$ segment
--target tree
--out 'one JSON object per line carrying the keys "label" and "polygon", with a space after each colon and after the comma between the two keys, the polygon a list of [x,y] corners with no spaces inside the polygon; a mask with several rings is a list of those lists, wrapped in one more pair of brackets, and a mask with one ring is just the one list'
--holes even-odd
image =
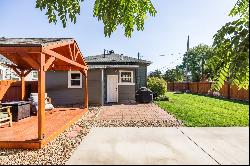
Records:
{"label": "tree", "polygon": [[[133,31],[135,26],[138,31],[144,30],[144,22],[149,12],[149,16],[153,16],[157,13],[151,1],[149,0],[95,0],[93,12],[93,16],[98,18],[98,21],[102,21],[104,25],[104,32],[105,36],[110,36],[117,28],[120,25],[125,28],[125,37],[131,37]],[[69,18],[71,22],[76,23],[76,16],[80,14],[80,3],[85,0],[36,0],[36,8],[39,8],[41,10],[46,10],[46,14],[50,23],[56,23],[59,16],[64,28],[66,26],[67,21]]]}
{"label": "tree", "polygon": [[213,71],[215,74],[213,79],[216,83],[212,85],[214,89],[219,90],[223,85],[225,80],[228,80],[231,85],[236,85],[240,88],[248,89],[249,85],[249,0],[238,0],[232,10],[230,11],[229,16],[237,18],[234,21],[226,23],[214,36],[214,42],[213,44],[215,52],[214,56],[210,59],[210,63]]}
{"label": "tree", "polygon": [[183,61],[183,66],[187,66],[189,71],[191,74],[191,80],[194,82],[198,82],[205,78],[206,77],[210,77],[212,74],[208,61],[213,55],[213,48],[210,46],[202,44],[199,44],[199,45],[192,48],[188,50],[188,57],[186,52],[186,54],[184,54]]}
{"label": "tree", "polygon": [[149,74],[149,77],[155,77],[162,78],[162,72],[160,70],[156,70],[152,72]]}
{"label": "tree", "polygon": [[170,82],[174,82],[174,81],[178,82],[182,82],[184,78],[184,66],[182,65],[177,65],[176,68],[172,69],[168,69],[165,73],[163,77],[165,81]]}

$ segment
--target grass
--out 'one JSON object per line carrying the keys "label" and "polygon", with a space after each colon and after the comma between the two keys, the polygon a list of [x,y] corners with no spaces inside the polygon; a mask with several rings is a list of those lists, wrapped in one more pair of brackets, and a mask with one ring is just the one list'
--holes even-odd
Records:
{"label": "grass", "polygon": [[168,92],[167,94],[169,97],[169,101],[156,101],[155,103],[168,112],[174,115],[177,119],[182,120],[185,126],[194,127],[218,127],[245,126],[249,126],[249,103],[236,101],[230,101],[230,100],[214,98],[205,96],[188,94],[175,94]]}

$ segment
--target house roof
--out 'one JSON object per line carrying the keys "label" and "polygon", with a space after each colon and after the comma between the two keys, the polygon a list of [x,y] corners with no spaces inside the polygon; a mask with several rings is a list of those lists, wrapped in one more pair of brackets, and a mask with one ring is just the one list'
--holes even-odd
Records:
{"label": "house roof", "polygon": [[91,69],[98,69],[113,68],[139,68],[139,65],[89,65],[88,68]]}
{"label": "house roof", "polygon": [[32,47],[47,46],[49,44],[55,44],[63,42],[70,42],[75,40],[72,38],[6,38],[2,37],[1,39],[0,37],[0,47],[3,46],[7,47],[5,46],[13,47],[11,46],[26,47]]}
{"label": "house roof", "polygon": [[88,65],[91,65],[91,63],[110,63],[114,62],[118,63],[116,62],[125,63],[131,63],[129,62],[136,63],[140,63],[151,64],[152,62],[145,60],[140,59],[127,56],[121,55],[123,54],[117,54],[113,53],[111,54],[105,54],[105,56],[104,58],[104,54],[92,56],[85,57],[86,62],[90,64]]}

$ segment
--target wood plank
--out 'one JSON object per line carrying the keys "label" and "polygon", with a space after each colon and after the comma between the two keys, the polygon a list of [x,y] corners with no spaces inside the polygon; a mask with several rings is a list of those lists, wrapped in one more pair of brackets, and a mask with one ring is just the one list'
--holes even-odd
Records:
{"label": "wood plank", "polygon": [[70,54],[71,60],[74,60],[72,51],[71,46],[72,45],[68,45],[69,50]]}
{"label": "wood plank", "polygon": [[77,43],[75,43],[75,45],[77,49],[78,51],[79,49],[79,52],[80,56],[84,59],[82,59],[85,66],[87,66],[87,63],[86,63],[83,55],[80,50],[80,48],[79,48]]}
{"label": "wood plank", "polygon": [[79,54],[80,54],[79,49],[75,55],[74,60],[76,61]]}
{"label": "wood plank", "polygon": [[1,46],[0,48],[0,52],[1,54],[12,53],[16,53],[20,51],[24,52],[33,53],[38,53],[42,51],[42,47],[5,47]]}
{"label": "wood plank", "polygon": [[52,43],[48,43],[48,45],[43,45],[42,48],[42,53],[43,51],[43,50],[52,49],[60,47],[66,46],[75,42],[73,41],[75,40],[71,39],[73,40],[63,41]]}
{"label": "wood plank", "polygon": [[77,116],[63,126],[58,130],[51,135],[46,138],[44,144],[45,145],[53,140],[60,134],[67,129],[77,121],[86,113],[88,112],[88,108],[84,108],[86,109],[83,109],[83,114],[81,114]]}
{"label": "wood plank", "polygon": [[18,54],[19,54],[21,59],[23,60],[33,68],[37,70],[39,69],[40,65],[39,63],[28,54],[24,52],[18,52]]}
{"label": "wood plank", "polygon": [[33,70],[29,69],[31,70],[27,70],[24,74],[24,78],[25,77]]}
{"label": "wood plank", "polygon": [[87,67],[83,65],[69,59],[63,56],[62,55],[55,52],[51,50],[43,50],[44,53],[55,57],[65,62],[78,67],[83,69],[87,69]]}
{"label": "wood plank", "polygon": [[21,100],[23,100],[24,102],[25,98],[25,79],[24,72],[22,69],[21,73],[21,77],[20,75],[21,79]]}
{"label": "wood plank", "polygon": [[41,142],[37,141],[26,141],[28,142],[22,141],[0,141],[0,148],[13,149],[39,149],[41,146]]}
{"label": "wood plank", "polygon": [[40,61],[41,65],[40,68],[38,72],[38,138],[39,140],[43,140],[45,136],[44,134],[45,128],[45,70],[44,72],[43,68],[45,64],[45,54],[41,53]]}
{"label": "wood plank", "polygon": [[[73,46],[74,50],[73,48],[73,54],[74,58],[75,58],[76,54],[76,47],[74,42]],[[76,61],[76,59],[75,59],[72,60]]]}
{"label": "wood plank", "polygon": [[52,56],[53,57],[51,57],[47,60],[45,65],[44,66],[44,71],[47,71],[52,64],[55,60],[56,58]]}

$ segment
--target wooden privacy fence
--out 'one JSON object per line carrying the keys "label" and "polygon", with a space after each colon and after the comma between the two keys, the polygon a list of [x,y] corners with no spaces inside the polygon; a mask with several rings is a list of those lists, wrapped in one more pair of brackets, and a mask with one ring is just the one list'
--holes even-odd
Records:
{"label": "wooden privacy fence", "polygon": [[[21,100],[21,81],[7,80],[1,80],[0,83],[0,101],[3,102],[14,101]],[[26,81],[25,88],[25,99],[27,100],[28,96],[29,98],[30,93],[37,93],[38,91],[38,82],[36,81]]]}
{"label": "wooden privacy fence", "polygon": [[[208,94],[211,88],[212,82],[195,82],[185,83],[179,82],[177,83],[169,82],[168,81],[167,86],[168,91],[182,91],[189,90],[194,94]],[[226,81],[225,83],[219,92],[220,94],[220,96],[230,99],[243,100],[249,101],[249,88],[248,90],[242,89],[239,90],[237,86],[229,86],[229,85]]]}

